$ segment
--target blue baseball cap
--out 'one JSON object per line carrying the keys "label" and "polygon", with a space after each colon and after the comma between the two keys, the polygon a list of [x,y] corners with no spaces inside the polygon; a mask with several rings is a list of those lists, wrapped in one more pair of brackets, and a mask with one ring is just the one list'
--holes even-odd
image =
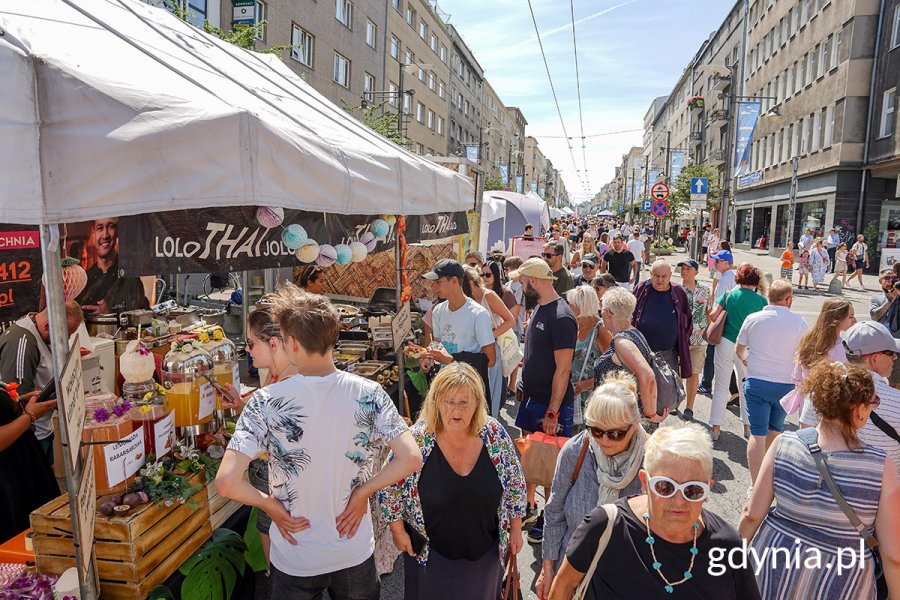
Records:
{"label": "blue baseball cap", "polygon": [[721,260],[733,264],[734,260],[731,252],[727,250],[723,250],[712,255],[712,258],[716,260]]}
{"label": "blue baseball cap", "polygon": [[677,267],[687,266],[696,270],[699,271],[699,264],[697,260],[691,259],[687,259],[677,263]]}

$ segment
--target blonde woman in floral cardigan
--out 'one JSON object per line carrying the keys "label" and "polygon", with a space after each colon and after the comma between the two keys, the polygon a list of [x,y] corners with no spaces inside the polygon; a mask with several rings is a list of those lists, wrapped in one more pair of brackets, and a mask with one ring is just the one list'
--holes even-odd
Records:
{"label": "blonde woman in floral cardigan", "polygon": [[497,598],[503,575],[503,566],[509,553],[517,554],[523,546],[522,523],[526,508],[525,482],[513,443],[501,424],[487,414],[485,397],[480,377],[472,367],[456,362],[444,368],[435,378],[424,403],[419,420],[411,430],[422,452],[424,464],[422,470],[381,491],[379,498],[383,518],[389,522],[394,544],[404,554],[405,596],[407,600],[432,600],[466,598]]}

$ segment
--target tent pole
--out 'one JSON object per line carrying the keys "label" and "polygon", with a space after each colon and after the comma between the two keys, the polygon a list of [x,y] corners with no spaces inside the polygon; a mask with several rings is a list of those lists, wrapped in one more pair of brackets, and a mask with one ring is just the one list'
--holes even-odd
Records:
{"label": "tent pole", "polygon": [[[41,241],[41,248],[49,323],[50,343],[54,368],[55,381],[60,382],[68,357],[67,317],[65,312],[63,283],[59,244],[60,240],[58,225],[45,225],[40,225]],[[64,464],[75,551],[75,563],[78,574],[79,586],[81,597],[86,600],[98,598],[96,587],[95,565],[92,556],[86,573],[81,570],[83,552],[93,553],[93,548],[82,548],[80,537],[80,519],[76,502],[79,484],[83,471],[83,460],[79,460],[74,473],[70,460],[68,448],[68,433],[66,423],[60,421],[59,434],[61,443],[64,447]],[[57,408],[59,416],[63,414],[63,397],[61,393],[57,395]],[[72,442],[80,445],[81,439]]]}
{"label": "tent pole", "polygon": [[247,326],[250,311],[249,308],[249,278],[247,270],[241,272],[242,302],[241,308],[242,312],[242,321],[243,339],[246,340],[248,331]]}
{"label": "tent pole", "polygon": [[[401,244],[400,240],[401,232],[395,229],[395,263],[396,285],[396,313],[398,316],[403,306],[402,299],[402,287]],[[398,408],[400,416],[411,418],[411,415],[407,415],[405,412],[406,403],[404,402],[405,388],[404,353],[402,349],[402,341],[395,353],[398,367]]]}

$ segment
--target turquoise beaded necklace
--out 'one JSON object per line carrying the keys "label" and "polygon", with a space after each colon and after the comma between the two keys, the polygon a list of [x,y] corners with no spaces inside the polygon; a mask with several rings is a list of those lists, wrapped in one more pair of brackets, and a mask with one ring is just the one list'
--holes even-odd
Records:
{"label": "turquoise beaded necklace", "polygon": [[650,548],[651,554],[653,561],[652,567],[665,583],[664,590],[671,595],[674,591],[674,586],[680,585],[693,578],[692,571],[695,563],[695,559],[699,552],[697,548],[697,540],[699,528],[699,522],[695,522],[693,526],[693,545],[690,550],[691,558],[689,566],[687,570],[683,572],[683,579],[671,583],[661,571],[662,564],[658,560],[656,556],[654,547],[655,539],[651,532],[649,522],[650,517],[649,512],[645,512],[642,516],[646,526],[647,532],[647,536],[646,541]]}

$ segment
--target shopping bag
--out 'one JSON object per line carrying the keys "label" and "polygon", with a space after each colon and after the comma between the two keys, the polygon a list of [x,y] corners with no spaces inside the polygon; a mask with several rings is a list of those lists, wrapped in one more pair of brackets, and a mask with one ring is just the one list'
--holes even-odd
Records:
{"label": "shopping bag", "polygon": [[496,341],[500,349],[500,356],[498,357],[502,362],[503,373],[504,377],[509,377],[518,365],[523,357],[520,347],[519,341],[514,331],[510,329],[498,337]]}
{"label": "shopping bag", "polygon": [[796,386],[795,388],[783,396],[779,401],[781,406],[787,414],[792,414],[797,412],[803,405],[804,397]]}
{"label": "shopping bag", "polygon": [[559,453],[568,438],[548,435],[542,432],[535,432],[516,439],[516,445],[521,455],[521,463],[526,482],[547,487],[551,486]]}

